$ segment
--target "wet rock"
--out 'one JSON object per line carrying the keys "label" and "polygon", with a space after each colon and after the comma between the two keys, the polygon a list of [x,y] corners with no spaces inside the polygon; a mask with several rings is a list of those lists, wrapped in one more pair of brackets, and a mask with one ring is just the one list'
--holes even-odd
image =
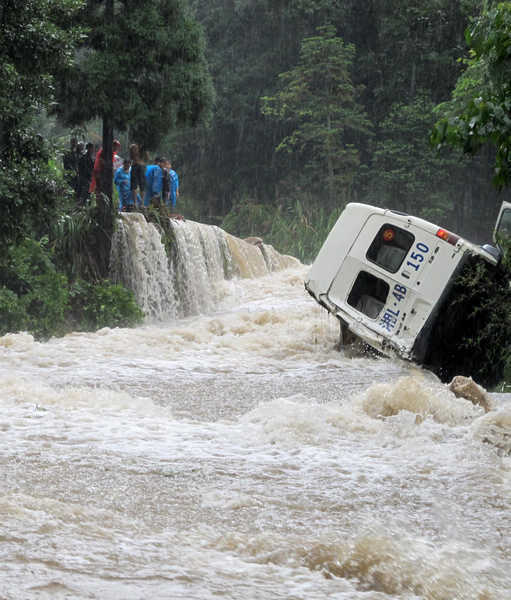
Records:
{"label": "wet rock", "polygon": [[263,244],[263,239],[259,237],[246,237],[248,238],[244,238],[244,241],[250,244],[258,246]]}
{"label": "wet rock", "polygon": [[473,381],[472,377],[459,376],[453,378],[449,385],[449,389],[458,397],[464,398],[470,401],[475,405],[479,405],[488,413],[493,407],[492,402],[485,389]]}

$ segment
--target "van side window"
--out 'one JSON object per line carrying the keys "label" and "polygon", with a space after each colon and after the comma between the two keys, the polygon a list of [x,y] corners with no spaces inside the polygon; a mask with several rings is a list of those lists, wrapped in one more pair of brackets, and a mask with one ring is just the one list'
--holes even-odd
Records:
{"label": "van side window", "polygon": [[368,250],[366,256],[367,259],[388,271],[394,273],[398,270],[411,247],[414,241],[414,236],[410,233],[393,225],[387,224],[383,224]]}
{"label": "van side window", "polygon": [[361,271],[357,277],[347,300],[348,304],[372,319],[376,319],[379,315],[386,302],[389,291],[389,285],[383,280],[365,271]]}

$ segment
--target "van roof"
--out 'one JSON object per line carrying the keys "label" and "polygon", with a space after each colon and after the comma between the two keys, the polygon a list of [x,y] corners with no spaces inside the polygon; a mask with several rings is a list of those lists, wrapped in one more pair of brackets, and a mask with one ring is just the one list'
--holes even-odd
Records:
{"label": "van roof", "polygon": [[[384,216],[389,215],[413,227],[417,227],[436,237],[439,230],[447,231],[442,227],[418,217],[399,211],[392,209],[377,207],[361,203],[348,203],[345,209],[353,215],[358,214],[361,225],[369,216],[378,215]],[[462,244],[465,248],[485,258],[488,262],[496,264],[497,260],[492,255],[479,245],[472,242],[452,232],[459,240],[456,245]]]}

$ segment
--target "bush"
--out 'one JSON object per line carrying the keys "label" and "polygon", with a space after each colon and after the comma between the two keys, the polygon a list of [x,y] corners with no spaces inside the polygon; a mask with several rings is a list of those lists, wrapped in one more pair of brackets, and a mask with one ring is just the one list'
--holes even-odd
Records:
{"label": "bush", "polygon": [[43,242],[38,242],[32,239],[25,239],[20,245],[11,247],[4,261],[0,265],[0,335],[12,332],[27,331],[40,339],[46,339],[54,335],[61,335],[74,329],[91,331],[104,327],[129,327],[140,323],[144,315],[136,303],[132,292],[119,285],[114,285],[107,281],[93,284],[79,279],[69,287],[67,277],[57,271],[51,259],[51,255]]}
{"label": "bush", "polygon": [[0,336],[10,332],[17,332],[26,329],[26,325],[27,317],[24,309],[19,301],[18,297],[15,293],[5,287],[0,288]]}
{"label": "bush", "polygon": [[71,287],[70,291],[71,311],[78,328],[82,330],[95,330],[105,327],[131,327],[141,322],[143,318],[143,313],[136,303],[133,293],[122,286],[105,281],[94,285],[79,279]]}
{"label": "bush", "polygon": [[66,311],[68,301],[67,278],[63,275],[57,272],[43,243],[27,238],[20,244],[9,249],[6,262],[2,265],[1,276],[3,286],[2,291],[2,332],[25,329],[32,333],[37,337],[46,338],[65,329]]}
{"label": "bush", "polygon": [[427,367],[438,375],[442,381],[448,382],[456,375],[472,376],[479,383],[488,388],[492,388],[501,382],[506,374],[506,366],[509,362],[511,351],[511,271],[510,254],[506,253],[498,266],[494,267],[478,257],[473,257],[467,261],[456,279],[452,288],[441,307],[440,313],[431,333],[431,339],[424,362]]}

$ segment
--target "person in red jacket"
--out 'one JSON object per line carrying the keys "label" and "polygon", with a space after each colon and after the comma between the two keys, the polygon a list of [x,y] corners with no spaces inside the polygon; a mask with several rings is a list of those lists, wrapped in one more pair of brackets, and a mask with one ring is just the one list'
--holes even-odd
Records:
{"label": "person in red jacket", "polygon": [[[89,188],[89,193],[95,192],[96,187],[100,187],[100,183],[103,170],[104,166],[103,155],[103,147],[96,154],[91,182]],[[113,151],[112,159],[114,166],[119,159],[118,154],[118,150],[120,149],[121,145],[118,140],[114,140],[112,145]]]}

